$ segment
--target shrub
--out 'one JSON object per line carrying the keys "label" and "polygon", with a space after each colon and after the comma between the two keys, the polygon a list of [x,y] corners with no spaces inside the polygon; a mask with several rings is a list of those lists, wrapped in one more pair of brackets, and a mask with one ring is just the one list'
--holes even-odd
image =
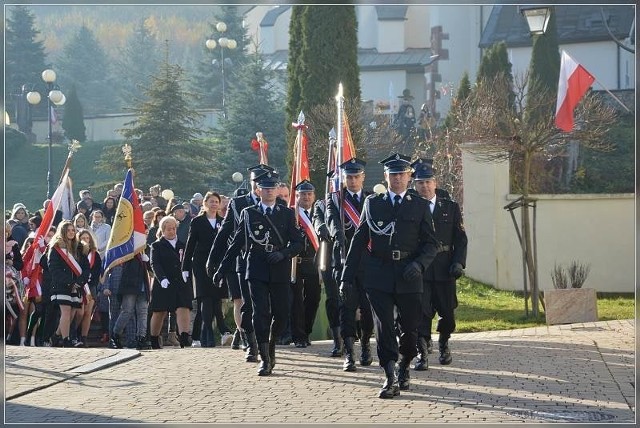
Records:
{"label": "shrub", "polygon": [[555,289],[567,289],[570,284],[571,288],[581,288],[586,280],[590,271],[590,264],[583,264],[573,260],[566,270],[563,266],[555,264],[551,274],[552,282]]}

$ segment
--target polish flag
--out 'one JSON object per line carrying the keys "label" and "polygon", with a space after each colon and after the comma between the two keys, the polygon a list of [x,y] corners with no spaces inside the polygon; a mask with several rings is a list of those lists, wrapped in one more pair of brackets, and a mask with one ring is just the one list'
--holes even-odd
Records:
{"label": "polish flag", "polygon": [[595,77],[590,74],[586,69],[572,58],[564,51],[562,51],[560,72],[558,89],[556,113],[555,123],[558,128],[566,132],[570,132],[573,129],[574,123],[573,111],[589,88],[595,80]]}

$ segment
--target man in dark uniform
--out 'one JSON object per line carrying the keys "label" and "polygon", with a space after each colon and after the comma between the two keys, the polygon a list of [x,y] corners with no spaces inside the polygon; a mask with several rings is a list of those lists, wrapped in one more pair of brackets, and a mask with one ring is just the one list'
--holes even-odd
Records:
{"label": "man in dark uniform", "polygon": [[320,272],[324,285],[326,298],[325,301],[325,309],[332,335],[334,344],[330,357],[342,357],[342,341],[340,335],[339,300],[339,295],[337,282],[333,274],[332,263],[333,242],[325,221],[326,213],[326,198],[321,198],[316,201],[313,213],[313,222],[314,228],[320,240],[320,246],[318,253]]}
{"label": "man in dark uniform", "polygon": [[417,344],[418,358],[414,367],[417,370],[426,370],[428,366],[427,356],[431,335],[432,319],[436,311],[439,315],[438,324],[436,329],[439,333],[439,363],[445,365],[450,364],[452,359],[448,343],[451,334],[455,329],[454,310],[457,306],[456,287],[456,279],[462,276],[466,262],[467,238],[459,205],[454,201],[440,196],[437,191],[436,182],[431,164],[428,160],[419,159],[412,164],[415,171],[413,175],[415,189],[420,195],[429,202],[429,212],[432,218],[436,236],[440,246],[440,251],[423,276],[424,288],[422,317],[418,327],[418,339]]}
{"label": "man in dark uniform", "polygon": [[312,331],[321,296],[321,288],[316,257],[319,240],[312,224],[312,220],[315,198],[315,187],[308,180],[304,180],[295,187],[295,195],[297,199],[298,213],[298,221],[304,237],[304,248],[296,258],[296,282],[292,284],[291,327],[292,337],[296,347],[303,348],[311,344],[309,337]]}
{"label": "man in dark uniform", "polygon": [[[342,263],[359,223],[364,200],[370,194],[363,191],[365,161],[353,158],[339,166],[345,178],[346,186],[341,192],[343,213],[340,212],[340,202],[337,194],[331,194],[327,200],[327,207],[326,220],[329,232],[334,241],[334,251],[332,260],[337,283],[340,282]],[[353,279],[353,292],[343,298],[339,306],[341,334],[344,342],[345,360],[343,366],[343,371],[355,371],[356,367],[353,355],[353,348],[356,336],[356,311],[360,308],[361,348],[360,364],[367,367],[373,362],[370,347],[370,338],[373,332],[373,319],[370,305],[363,287],[364,268],[362,264]]]}
{"label": "man in dark uniform", "polygon": [[[207,263],[207,274],[212,277],[218,268],[227,249],[240,220],[240,214],[243,209],[249,206],[255,206],[260,200],[258,189],[255,178],[266,172],[273,172],[274,168],[261,164],[249,168],[251,183],[251,192],[231,199],[228,206],[227,212],[212,246]],[[241,295],[243,300],[241,311],[241,340],[246,351],[245,360],[249,362],[257,362],[258,350],[252,322],[252,302],[246,275],[246,259],[241,254],[236,261],[236,274],[238,281],[230,276],[235,274],[230,271],[227,281],[232,295],[237,295],[237,290],[232,290],[233,286],[239,282]]]}
{"label": "man in dark uniform", "polygon": [[[385,372],[386,379],[379,394],[379,398],[392,398],[409,388],[409,364],[416,355],[417,327],[421,312],[422,276],[438,252],[438,246],[432,227],[426,200],[411,195],[407,190],[411,175],[410,159],[400,154],[393,154],[382,161],[388,186],[388,192],[369,197],[365,200],[361,220],[349,248],[340,288],[342,293],[348,295],[354,288],[353,284],[363,256],[365,268],[364,286],[373,311],[379,361]],[[398,309],[399,343],[396,337],[394,307]],[[395,369],[398,360],[398,375],[396,380]]]}
{"label": "man in dark uniform", "polygon": [[229,247],[214,277],[214,283],[218,283],[231,268],[241,249],[246,247],[246,276],[253,301],[253,325],[261,359],[258,375],[263,376],[270,375],[275,364],[275,351],[276,339],[281,335],[289,315],[288,296],[291,273],[291,259],[301,251],[304,245],[302,234],[296,223],[295,214],[293,210],[276,203],[276,187],[279,180],[276,172],[267,172],[254,179],[260,189],[261,199],[259,204],[247,207],[240,213],[240,222]]}

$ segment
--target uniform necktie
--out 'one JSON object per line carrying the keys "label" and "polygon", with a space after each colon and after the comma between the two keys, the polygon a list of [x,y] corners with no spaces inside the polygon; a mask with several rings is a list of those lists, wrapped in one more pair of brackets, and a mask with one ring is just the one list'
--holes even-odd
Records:
{"label": "uniform necktie", "polygon": [[353,198],[356,203],[360,202],[359,201],[359,198],[357,193],[353,193]]}
{"label": "uniform necktie", "polygon": [[272,208],[271,207],[267,207],[265,213],[266,216],[270,216],[272,212]]}
{"label": "uniform necktie", "polygon": [[429,212],[432,213],[431,205],[432,205],[431,201],[429,200],[427,200],[428,206],[427,204]]}
{"label": "uniform necktie", "polygon": [[305,208],[304,213],[307,217],[308,218],[310,219],[310,215],[308,209],[307,211]]}
{"label": "uniform necktie", "polygon": [[402,199],[400,195],[396,194],[394,197],[394,206],[395,208],[399,207],[401,199]]}

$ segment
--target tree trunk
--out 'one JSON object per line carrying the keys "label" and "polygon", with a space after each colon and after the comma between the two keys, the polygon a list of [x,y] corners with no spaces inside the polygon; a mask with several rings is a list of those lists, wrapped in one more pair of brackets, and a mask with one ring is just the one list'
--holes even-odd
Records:
{"label": "tree trunk", "polygon": [[535,273],[536,268],[533,257],[530,219],[529,210],[529,200],[530,174],[532,158],[532,154],[525,151],[523,162],[524,167],[522,192],[523,198],[523,221],[522,228],[523,244],[525,247],[527,270],[530,285],[532,301],[532,314],[535,318],[539,316],[539,291]]}

